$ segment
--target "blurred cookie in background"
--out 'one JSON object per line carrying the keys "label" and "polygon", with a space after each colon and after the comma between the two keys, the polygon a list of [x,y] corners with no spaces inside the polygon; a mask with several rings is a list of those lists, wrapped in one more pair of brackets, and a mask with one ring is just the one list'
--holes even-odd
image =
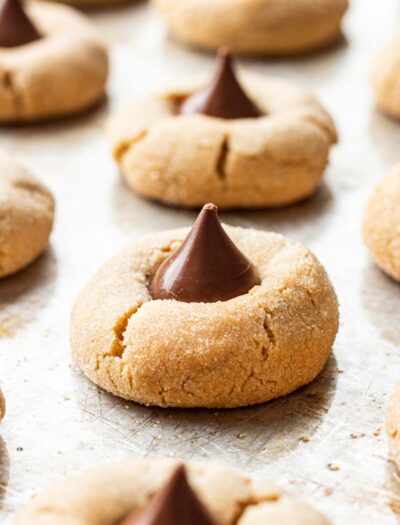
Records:
{"label": "blurred cookie in background", "polygon": [[341,21],[348,7],[348,0],[261,0],[178,0],[153,0],[153,4],[163,16],[172,35],[185,44],[214,51],[221,45],[227,45],[236,54],[273,55],[279,56],[302,54],[325,47],[339,39],[341,34]]}
{"label": "blurred cookie in background", "polygon": [[0,124],[36,122],[78,114],[97,104],[104,98],[106,81],[108,74],[108,58],[107,51],[95,29],[87,18],[71,8],[47,2],[31,2],[23,5],[20,0],[3,0],[0,9]]}

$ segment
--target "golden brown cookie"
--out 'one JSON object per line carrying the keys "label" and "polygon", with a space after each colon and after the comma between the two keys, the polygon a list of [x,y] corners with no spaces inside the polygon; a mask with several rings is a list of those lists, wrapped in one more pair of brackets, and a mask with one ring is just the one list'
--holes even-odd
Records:
{"label": "golden brown cookie", "polygon": [[185,43],[197,47],[214,50],[223,45],[227,45],[234,53],[247,54],[288,55],[305,53],[325,46],[335,41],[341,33],[341,20],[348,7],[348,0],[255,0],[181,0],[177,2],[173,0],[152,0],[155,6],[164,17],[173,36]]}
{"label": "golden brown cookie", "polygon": [[[121,463],[100,467],[79,476],[61,481],[34,498],[31,504],[16,516],[13,525],[112,525],[119,525],[128,513],[143,510],[153,497],[168,481],[179,464],[176,460],[127,460]],[[318,512],[308,505],[300,501],[268,481],[264,480],[259,481],[237,472],[228,467],[211,463],[191,463],[185,465],[190,485],[212,517],[225,525],[328,525],[328,521]]]}
{"label": "golden brown cookie", "polygon": [[367,204],[364,215],[363,228],[363,232],[364,240],[376,264],[385,272],[396,280],[400,280],[400,165],[397,165],[384,177],[374,190]]}
{"label": "golden brown cookie", "polygon": [[148,405],[187,407],[236,407],[261,403],[289,393],[313,380],[323,368],[328,358],[338,327],[338,308],[335,293],[323,267],[306,248],[277,234],[226,226],[225,230],[238,248],[257,269],[262,281],[248,292],[229,300],[216,302],[183,302],[175,300],[154,300],[149,290],[157,270],[170,254],[174,254],[188,233],[187,229],[169,231],[144,237],[106,263],[94,276],[76,302],[72,314],[71,336],[72,352],[83,373],[96,384],[114,395]]}
{"label": "golden brown cookie", "polygon": [[0,278],[15,273],[28,265],[33,261],[47,248],[49,236],[53,225],[54,213],[54,200],[49,190],[8,155],[0,151]]}
{"label": "golden brown cookie", "polygon": [[371,79],[377,106],[385,113],[396,118],[400,118],[400,38],[398,37],[390,41],[380,52],[376,58],[374,64],[372,71]]}
{"label": "golden brown cookie", "polygon": [[27,4],[27,13],[42,37],[26,44],[13,47],[0,47],[0,123],[19,122],[30,122],[63,117],[82,112],[103,99],[108,70],[107,52],[95,30],[86,18],[71,8],[47,2],[35,2]]}
{"label": "golden brown cookie", "polygon": [[177,107],[200,87],[172,91],[138,100],[110,120],[109,131],[114,156],[120,167],[124,178],[130,188],[145,197],[184,207],[199,207],[208,202],[213,202],[221,208],[277,207],[289,204],[311,195],[320,182],[328,161],[330,147],[338,141],[334,123],[315,98],[291,82],[274,78],[243,75],[240,80],[247,93],[264,113],[260,118],[240,119],[224,119],[203,115],[177,114]]}

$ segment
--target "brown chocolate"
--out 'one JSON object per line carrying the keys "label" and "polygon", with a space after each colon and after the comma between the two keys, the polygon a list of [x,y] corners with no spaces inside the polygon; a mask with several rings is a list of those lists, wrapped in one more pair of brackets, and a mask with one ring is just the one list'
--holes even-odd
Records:
{"label": "brown chocolate", "polygon": [[232,57],[226,48],[221,48],[218,54],[218,63],[216,71],[210,85],[186,99],[181,106],[180,111],[183,114],[195,114],[199,113],[214,117],[225,119],[236,119],[257,118],[263,115],[256,105],[246,94],[235,76]]}
{"label": "brown chocolate", "polygon": [[203,208],[186,239],[178,249],[161,264],[152,282],[151,291],[154,299],[173,299],[184,302],[210,302],[225,301],[244,294],[256,285],[260,284],[261,280],[257,270],[252,264],[239,250],[224,231],[218,219],[217,208],[214,204],[207,204]]}
{"label": "brown chocolate", "polygon": [[11,48],[25,45],[37,40],[42,37],[39,32],[24,10],[20,0],[4,0],[0,7],[0,47]]}
{"label": "brown chocolate", "polygon": [[119,525],[217,525],[216,521],[210,514],[203,504],[189,485],[184,467],[183,465],[178,467],[172,476],[163,488],[156,494],[142,512],[134,512],[126,517]]}

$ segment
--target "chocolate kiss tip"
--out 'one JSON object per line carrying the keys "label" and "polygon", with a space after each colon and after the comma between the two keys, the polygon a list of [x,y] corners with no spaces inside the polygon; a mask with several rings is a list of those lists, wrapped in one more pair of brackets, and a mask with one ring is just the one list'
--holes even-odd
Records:
{"label": "chocolate kiss tip", "polygon": [[202,114],[218,118],[227,119],[234,119],[257,118],[263,115],[256,105],[246,94],[235,76],[232,57],[227,47],[223,47],[218,50],[218,62],[216,71],[212,80],[208,87],[199,91],[185,100],[181,106],[180,110],[181,114]]}
{"label": "chocolate kiss tip", "polygon": [[191,487],[188,481],[184,465],[179,465],[166,483],[161,489],[141,512],[134,512],[126,517],[119,525],[217,525],[217,523],[199,499]]}
{"label": "chocolate kiss tip", "polygon": [[3,2],[0,6],[0,47],[17,47],[28,44],[37,40],[42,37],[39,32],[24,10],[20,0],[3,0]]}
{"label": "chocolate kiss tip", "polygon": [[238,249],[223,229],[218,219],[217,208],[214,204],[206,204],[201,211],[190,232],[180,247],[162,263],[155,275],[151,285],[151,291],[153,299],[168,300],[175,300],[188,303],[197,302],[209,303],[229,300],[247,293],[253,287],[260,284],[261,280],[258,271],[252,264]]}

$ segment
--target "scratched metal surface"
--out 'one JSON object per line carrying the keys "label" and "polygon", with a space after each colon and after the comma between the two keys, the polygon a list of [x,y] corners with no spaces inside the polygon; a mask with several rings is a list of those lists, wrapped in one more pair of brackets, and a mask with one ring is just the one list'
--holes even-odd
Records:
{"label": "scratched metal surface", "polygon": [[308,244],[325,264],[337,290],[341,306],[341,329],[327,368],[314,383],[295,394],[263,406],[223,412],[179,411],[145,408],[113,398],[90,384],[71,363],[68,340],[69,318],[72,302],[93,271],[118,249],[144,232],[192,224],[193,214],[142,201],[124,187],[111,160],[101,129],[109,112],[133,96],[174,80],[211,70],[212,57],[193,53],[168,40],[159,21],[144,4],[90,14],[111,46],[113,65],[107,106],[86,116],[61,124],[1,131],[1,143],[30,167],[53,189],[58,202],[57,219],[49,251],[32,268],[0,283],[0,380],[8,400],[8,415],[0,429],[0,523],[8,524],[14,512],[29,500],[30,496],[52,480],[95,463],[131,455],[177,456],[224,461],[260,476],[267,475],[323,510],[335,525],[347,523],[393,525],[399,522],[400,492],[388,456],[385,435],[380,431],[389,394],[400,373],[400,288],[373,267],[360,239],[360,218],[365,199],[373,185],[400,156],[400,125],[375,112],[368,83],[369,64],[376,50],[400,28],[400,6],[396,0],[354,0],[345,24],[346,43],[316,56],[295,60],[245,62],[248,69],[290,77],[315,91],[335,117],[342,141],[334,151],[325,184],[312,199],[286,210],[224,214],[225,222],[282,232]]}

